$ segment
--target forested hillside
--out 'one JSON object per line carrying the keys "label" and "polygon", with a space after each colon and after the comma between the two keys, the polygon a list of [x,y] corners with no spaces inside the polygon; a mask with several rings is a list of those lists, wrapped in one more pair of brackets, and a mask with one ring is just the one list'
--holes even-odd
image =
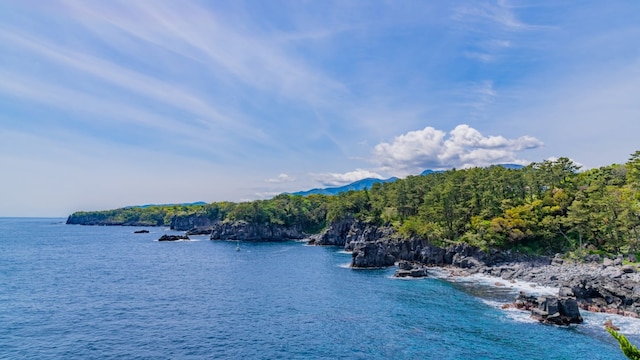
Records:
{"label": "forested hillside", "polygon": [[270,199],[241,203],[224,202],[193,206],[161,206],[142,208],[128,208],[96,212],[76,212],[69,217],[68,223],[170,225],[173,216],[202,216],[214,221],[228,221],[241,220],[258,223],[270,223],[288,226],[297,224],[311,233],[318,232],[330,222],[353,217],[369,223],[395,227],[401,235],[424,237],[436,244],[463,241],[480,247],[514,248],[521,251],[543,253],[576,251],[637,252],[640,233],[640,151],[636,151],[625,165],[613,165],[579,172],[579,167],[567,158],[533,163],[521,169],[511,169],[500,166],[445,171],[410,177],[395,182],[374,184],[370,190],[352,191],[333,196],[313,195],[305,197],[283,194]]}

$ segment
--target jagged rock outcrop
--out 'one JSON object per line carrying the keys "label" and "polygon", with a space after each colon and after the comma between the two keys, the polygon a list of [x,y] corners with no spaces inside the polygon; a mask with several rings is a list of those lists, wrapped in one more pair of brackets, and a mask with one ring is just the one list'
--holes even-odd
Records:
{"label": "jagged rock outcrop", "polygon": [[310,244],[342,246],[353,253],[351,266],[357,268],[376,268],[390,266],[399,261],[417,262],[426,265],[445,266],[449,265],[460,268],[460,274],[471,274],[478,273],[498,277],[507,280],[521,280],[546,286],[565,287],[574,295],[579,308],[595,311],[606,312],[636,317],[640,315],[640,274],[635,266],[623,264],[621,256],[611,259],[591,255],[584,259],[585,263],[576,263],[565,260],[558,256],[552,257],[528,255],[510,251],[489,250],[485,251],[465,243],[452,244],[446,247],[435,246],[425,239],[417,238],[403,238],[391,228],[375,226],[353,219],[332,223],[324,232],[311,238]]}
{"label": "jagged rock outcrop", "polygon": [[380,227],[371,225],[356,219],[347,219],[331,223],[322,233],[311,235],[308,242],[311,245],[328,245],[345,247],[345,250],[349,251],[353,250],[353,243],[359,242],[374,241],[384,238],[389,238],[396,232],[388,227]]}
{"label": "jagged rock outcrop", "polygon": [[73,225],[105,226],[141,226],[139,227],[148,226],[162,226],[163,224],[162,220],[152,220],[154,219],[142,220],[138,219],[132,220],[115,220],[101,214],[80,212],[69,215],[66,221],[66,224]]}
{"label": "jagged rock outcrop", "polygon": [[570,287],[578,300],[582,308],[592,311],[604,312],[624,315],[637,316],[640,312],[640,283],[629,279],[618,278],[598,275],[591,275],[583,274],[565,283],[565,286]]}
{"label": "jagged rock outcrop", "polygon": [[164,234],[166,235],[162,235],[158,240],[159,241],[171,241],[186,240],[190,240],[190,238],[188,236],[184,235],[170,235]]}
{"label": "jagged rock outcrop", "polygon": [[394,277],[408,277],[417,278],[426,277],[428,274],[428,270],[426,266],[422,264],[408,261],[401,260],[398,264],[398,270],[395,272]]}
{"label": "jagged rock outcrop", "polygon": [[272,224],[261,224],[249,223],[245,221],[235,221],[231,222],[219,222],[213,225],[210,235],[210,240],[231,240],[254,241],[283,241],[304,239],[309,236],[298,227],[288,227]]}
{"label": "jagged rock outcrop", "polygon": [[217,220],[214,221],[203,215],[185,214],[183,215],[176,215],[171,218],[170,229],[178,231],[188,231],[195,228],[209,228],[209,230],[206,234],[210,233],[211,228]]}
{"label": "jagged rock outcrop", "polygon": [[352,255],[352,267],[365,268],[371,268],[386,267],[394,265],[396,258],[390,253],[384,241],[377,241],[373,242],[359,242],[355,243]]}
{"label": "jagged rock outcrop", "polygon": [[574,297],[562,296],[541,296],[543,297],[528,296],[521,291],[514,303],[515,307],[521,309],[531,311],[532,318],[544,323],[558,325],[581,324],[583,319],[580,313],[577,301]]}

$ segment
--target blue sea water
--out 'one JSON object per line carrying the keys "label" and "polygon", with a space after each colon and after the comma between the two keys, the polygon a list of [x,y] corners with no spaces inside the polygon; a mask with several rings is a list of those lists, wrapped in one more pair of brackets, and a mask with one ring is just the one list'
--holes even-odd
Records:
{"label": "blue sea water", "polygon": [[[64,219],[0,219],[0,359],[522,359],[623,359],[617,344],[602,328],[603,314],[585,314],[586,325],[564,328],[542,325],[529,320],[525,313],[501,310],[498,305],[512,296],[509,289],[497,289],[488,285],[450,282],[441,279],[401,280],[391,278],[394,269],[356,270],[345,267],[351,256],[334,248],[306,246],[296,242],[272,243],[241,243],[241,251],[236,251],[236,242],[213,242],[204,237],[193,237],[194,241],[170,242],[155,241],[168,229],[150,228],[150,234],[133,234],[133,227],[97,227],[64,225]],[[633,342],[638,340],[639,321],[626,318],[615,318]]]}

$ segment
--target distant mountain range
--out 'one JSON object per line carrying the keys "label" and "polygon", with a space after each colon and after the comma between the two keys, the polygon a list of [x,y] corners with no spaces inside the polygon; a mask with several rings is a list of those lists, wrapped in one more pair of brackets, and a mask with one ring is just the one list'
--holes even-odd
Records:
{"label": "distant mountain range", "polygon": [[382,183],[393,182],[399,179],[395,177],[392,177],[387,179],[367,178],[339,187],[321,188],[317,188],[306,191],[303,191],[292,193],[292,195],[300,195],[305,196],[313,194],[331,195],[335,195],[344,192],[355,190],[355,191],[360,190],[369,189],[373,184],[378,183]]}
{"label": "distant mountain range", "polygon": [[[367,189],[370,189],[373,184],[378,183],[387,183],[397,181],[398,177],[392,177],[387,179],[367,178],[339,187],[319,188],[315,188],[310,190],[291,193],[293,195],[300,195],[305,196],[313,194],[332,195],[336,195],[345,192],[354,190],[355,191]],[[507,169],[520,169],[524,167],[523,165],[515,164],[497,164]],[[434,170],[428,169],[423,171],[420,175],[426,175],[445,172],[442,170]]]}

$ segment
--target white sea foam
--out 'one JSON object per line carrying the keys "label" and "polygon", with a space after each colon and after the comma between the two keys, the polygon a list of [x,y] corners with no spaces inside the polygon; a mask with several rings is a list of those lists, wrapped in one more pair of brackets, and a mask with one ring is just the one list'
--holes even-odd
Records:
{"label": "white sea foam", "polygon": [[423,280],[428,278],[426,277],[413,277],[409,276],[403,277],[397,277],[392,274],[386,277],[389,279],[407,281],[418,281]]}
{"label": "white sea foam", "polygon": [[351,264],[351,262],[346,263],[340,264],[338,266],[342,268],[345,268],[352,269]]}
{"label": "white sea foam", "polygon": [[583,316],[585,326],[602,328],[606,320],[611,320],[614,325],[620,328],[620,333],[627,335],[633,335],[640,336],[640,319],[612,314],[581,311],[581,315]]}
{"label": "white sea foam", "polygon": [[483,274],[472,274],[467,276],[451,275],[451,269],[435,267],[429,269],[429,274],[435,277],[454,282],[461,283],[477,284],[491,287],[512,289],[515,294],[521,291],[523,291],[529,295],[543,296],[544,295],[558,295],[558,287],[541,286],[534,283],[518,280],[506,280],[499,277],[496,277]]}
{"label": "white sea foam", "polygon": [[338,251],[336,252],[340,254],[345,254],[352,255],[353,253],[354,252],[343,250]]}
{"label": "white sea foam", "polygon": [[528,323],[533,323],[538,322],[530,317],[530,312],[521,310],[513,307],[503,308],[506,303],[490,300],[485,299],[481,299],[483,303],[493,308],[502,310],[506,315],[509,319],[517,322]]}

